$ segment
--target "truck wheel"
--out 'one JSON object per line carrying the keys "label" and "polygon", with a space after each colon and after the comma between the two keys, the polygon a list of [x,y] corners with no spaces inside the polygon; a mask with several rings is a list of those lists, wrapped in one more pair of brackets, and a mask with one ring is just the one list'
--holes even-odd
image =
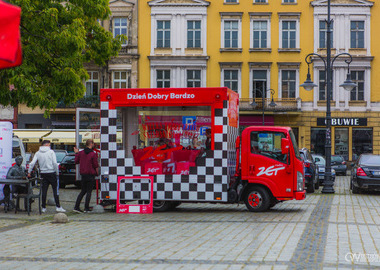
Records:
{"label": "truck wheel", "polygon": [[171,204],[171,209],[173,210],[181,204],[181,202],[177,201],[171,202],[172,206]]}
{"label": "truck wheel", "polygon": [[172,202],[166,201],[154,201],[153,204],[153,211],[156,212],[164,212],[170,210],[172,206]]}
{"label": "truck wheel", "polygon": [[269,209],[271,200],[267,190],[263,188],[258,186],[254,186],[254,187],[249,188],[245,194],[245,198],[244,199],[247,209],[251,212],[263,212]]}
{"label": "truck wheel", "polygon": [[314,193],[315,189],[314,187],[314,183],[311,181],[308,185],[306,191],[308,193]]}
{"label": "truck wheel", "polygon": [[320,184],[319,179],[318,177],[317,180],[314,186],[317,191],[320,187]]}

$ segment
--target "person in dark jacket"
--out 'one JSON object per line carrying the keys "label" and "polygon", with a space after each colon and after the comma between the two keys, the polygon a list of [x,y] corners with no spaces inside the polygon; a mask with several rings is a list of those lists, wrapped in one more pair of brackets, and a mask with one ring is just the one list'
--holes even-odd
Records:
{"label": "person in dark jacket", "polygon": [[94,144],[94,140],[90,139],[86,141],[86,148],[80,152],[77,148],[74,148],[74,152],[76,153],[75,158],[75,164],[79,164],[82,181],[81,186],[81,191],[78,196],[75,205],[74,212],[81,213],[80,206],[81,201],[86,193],[85,203],[85,207],[84,212],[90,212],[89,204],[91,199],[91,195],[95,181],[95,176],[98,175],[98,169],[99,167],[97,154],[93,151]]}

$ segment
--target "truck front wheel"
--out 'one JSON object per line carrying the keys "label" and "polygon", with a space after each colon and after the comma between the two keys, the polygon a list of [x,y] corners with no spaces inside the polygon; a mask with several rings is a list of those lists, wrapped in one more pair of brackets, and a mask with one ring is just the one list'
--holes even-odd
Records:
{"label": "truck front wheel", "polygon": [[269,209],[271,200],[270,201],[270,196],[267,190],[264,188],[258,186],[254,186],[254,187],[249,188],[245,194],[245,198],[244,199],[247,209],[251,212],[263,212]]}

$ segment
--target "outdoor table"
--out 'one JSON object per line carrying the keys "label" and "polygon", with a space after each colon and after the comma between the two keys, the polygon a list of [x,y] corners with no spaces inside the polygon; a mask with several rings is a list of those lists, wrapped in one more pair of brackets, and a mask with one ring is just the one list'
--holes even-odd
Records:
{"label": "outdoor table", "polygon": [[[0,184],[11,185],[18,185],[25,186],[27,189],[28,195],[32,186],[32,185],[28,184],[36,180],[37,179],[33,178],[31,179],[20,180],[10,179],[0,179]],[[10,191],[8,194],[4,194],[4,199],[0,201],[0,205],[2,203],[4,203],[4,210],[6,213],[9,209],[10,203],[11,188]]]}

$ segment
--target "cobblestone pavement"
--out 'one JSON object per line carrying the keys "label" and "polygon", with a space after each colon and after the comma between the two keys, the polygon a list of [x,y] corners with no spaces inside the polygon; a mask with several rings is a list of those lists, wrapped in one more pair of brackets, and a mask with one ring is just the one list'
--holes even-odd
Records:
{"label": "cobblestone pavement", "polygon": [[[244,205],[182,204],[175,211],[150,215],[118,215],[111,211],[100,214],[76,214],[69,212],[70,223],[64,224],[55,224],[51,223],[54,206],[48,207],[48,214],[40,216],[35,212],[29,217],[23,212],[17,214],[0,212],[0,235],[2,243],[0,250],[0,269],[187,269],[380,269],[380,194],[368,194],[352,195],[349,191],[349,176],[336,178],[335,195],[322,195],[320,191],[308,196],[305,201],[292,201],[279,204],[267,213],[248,213]],[[61,191],[62,206],[71,211],[78,190],[69,188]]]}

